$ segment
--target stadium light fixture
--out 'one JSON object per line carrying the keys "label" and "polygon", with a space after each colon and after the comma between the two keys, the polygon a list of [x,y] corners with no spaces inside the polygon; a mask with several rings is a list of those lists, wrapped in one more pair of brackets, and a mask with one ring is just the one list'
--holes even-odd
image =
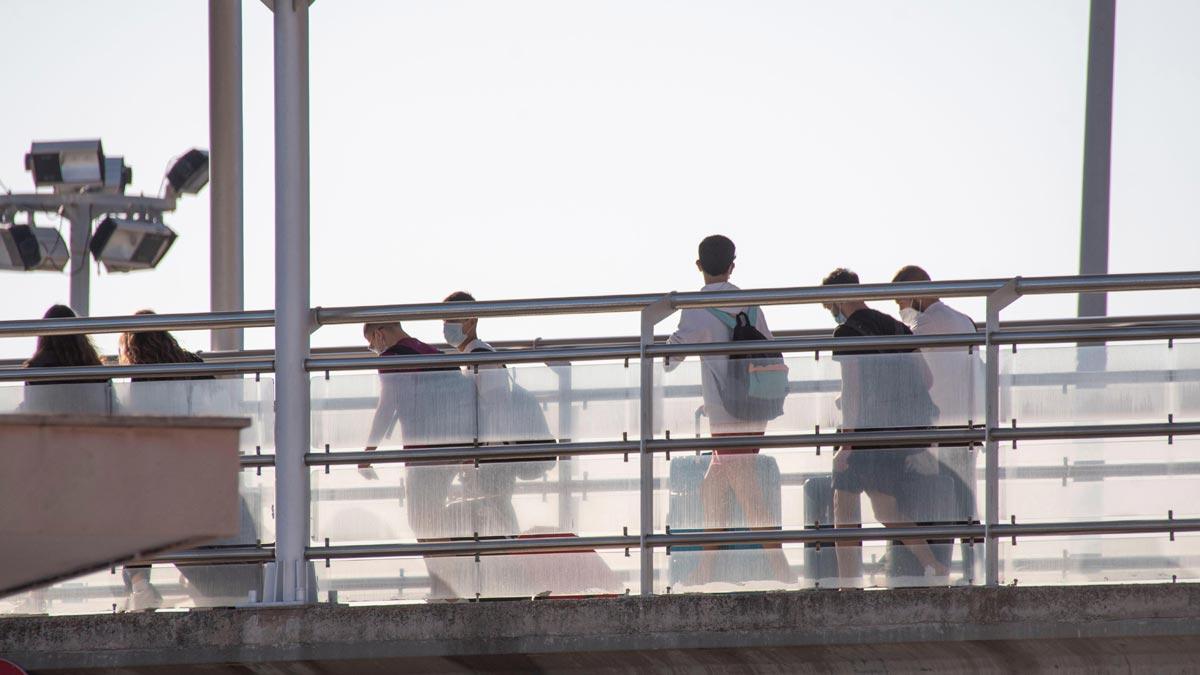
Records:
{"label": "stadium light fixture", "polygon": [[62,271],[69,260],[69,253],[67,245],[56,229],[28,224],[24,225],[10,224],[0,227],[0,270],[35,271],[41,270]]}
{"label": "stadium light fixture", "polygon": [[94,258],[105,265],[108,272],[126,272],[142,269],[152,269],[160,262],[176,239],[177,234],[162,222],[146,218],[140,219],[120,218],[109,216],[100,222],[93,235],[89,248]]}
{"label": "stadium light fixture", "polygon": [[33,173],[35,186],[50,186],[58,188],[100,187],[105,183],[105,161],[101,141],[97,139],[84,140],[41,142],[34,142],[29,153],[25,157],[25,168]]}
{"label": "stadium light fixture", "polygon": [[125,193],[125,189],[132,181],[132,169],[124,163],[124,158],[119,156],[115,157],[110,156],[105,158],[105,168],[103,186],[95,190],[107,194],[121,195]]}
{"label": "stadium light fixture", "polygon": [[199,149],[192,149],[178,158],[169,169],[166,177],[174,194],[197,194],[207,183],[209,179],[209,152]]}

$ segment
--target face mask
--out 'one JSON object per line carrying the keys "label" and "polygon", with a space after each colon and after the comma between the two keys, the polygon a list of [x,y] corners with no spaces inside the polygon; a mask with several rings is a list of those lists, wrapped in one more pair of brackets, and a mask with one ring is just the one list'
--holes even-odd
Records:
{"label": "face mask", "polygon": [[911,328],[915,326],[920,313],[918,310],[911,306],[900,309],[900,317],[902,322]]}
{"label": "face mask", "polygon": [[443,335],[449,345],[456,348],[464,342],[466,337],[461,323],[448,322],[443,324]]}
{"label": "face mask", "polygon": [[369,350],[378,356],[383,354],[386,349],[379,348],[373,345],[369,345]]}
{"label": "face mask", "polygon": [[839,308],[836,307],[832,309],[831,308],[830,312],[833,318],[838,325],[842,324],[846,321],[847,317],[841,312]]}

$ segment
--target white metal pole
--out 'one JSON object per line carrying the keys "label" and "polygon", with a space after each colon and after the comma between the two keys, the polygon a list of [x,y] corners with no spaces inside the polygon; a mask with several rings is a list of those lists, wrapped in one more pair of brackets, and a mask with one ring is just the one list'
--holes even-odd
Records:
{"label": "white metal pole", "polygon": [[639,552],[640,570],[640,595],[650,595],[654,594],[654,549],[648,543],[648,537],[654,533],[654,475],[653,454],[648,450],[647,443],[653,438],[654,428],[653,414],[654,406],[654,359],[646,355],[646,348],[654,343],[654,330],[656,325],[674,312],[671,295],[667,295],[644,308],[640,315],[639,398],[640,407],[639,418],[639,450],[640,472],[639,490],[640,502]]}
{"label": "white metal pole", "polygon": [[[209,0],[210,168],[210,302],[212,312],[240,311],[244,308],[243,183],[242,0]],[[242,350],[243,346],[243,331],[239,329],[212,330],[211,349],[218,351]]]}
{"label": "white metal pole", "polygon": [[92,215],[90,206],[83,204],[74,204],[66,207],[65,211],[70,223],[69,265],[70,275],[70,283],[69,304],[78,316],[88,316],[90,312],[90,252],[88,248],[90,240]]}
{"label": "white metal pole", "polygon": [[1019,278],[1014,278],[986,298],[985,350],[986,354],[985,397],[985,447],[984,538],[984,576],[986,585],[994,586],[999,584],[999,541],[991,530],[999,521],[999,443],[991,436],[998,427],[1000,410],[999,353],[998,345],[993,340],[994,333],[999,329],[999,312],[1018,298],[1017,283]]}
{"label": "white metal pole", "polygon": [[[1111,157],[1116,0],[1091,0],[1089,31],[1081,218],[1080,275],[1108,274],[1109,242],[1110,180]],[[1106,293],[1084,293],[1079,295],[1078,316],[1106,316]]]}
{"label": "white metal pole", "polygon": [[275,335],[276,361],[276,574],[278,587],[273,600],[285,602],[308,602],[316,591],[309,587],[304,553],[309,540],[309,482],[304,460],[309,444],[309,379],[304,367],[309,350],[309,248],[307,144],[307,22],[308,2],[276,1],[274,9],[275,129],[275,296],[276,312]]}

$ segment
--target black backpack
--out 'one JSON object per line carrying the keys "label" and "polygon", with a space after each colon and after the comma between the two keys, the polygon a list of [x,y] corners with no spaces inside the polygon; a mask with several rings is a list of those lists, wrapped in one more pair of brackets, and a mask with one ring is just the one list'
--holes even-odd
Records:
{"label": "black backpack", "polygon": [[[936,424],[940,411],[923,382],[917,361],[910,359],[897,359],[878,361],[872,360],[864,361],[866,384],[886,383],[890,386],[868,386],[860,395],[866,408],[874,410],[874,415],[880,427],[921,427]],[[850,316],[844,323],[861,335],[911,335],[903,324],[893,320],[890,325],[893,331],[889,333],[881,333]],[[923,358],[918,349],[890,349],[879,350],[879,354],[912,354],[914,358]]]}
{"label": "black backpack", "polygon": [[[768,421],[779,417],[783,412],[783,407],[788,391],[788,369],[780,352],[767,353],[762,353],[730,355],[727,362],[727,375],[724,387],[717,379],[718,394],[725,408],[734,418],[747,421]],[[719,310],[709,308],[709,312],[732,330],[732,341],[767,341],[766,337],[755,328],[758,308],[752,307],[734,316]]]}

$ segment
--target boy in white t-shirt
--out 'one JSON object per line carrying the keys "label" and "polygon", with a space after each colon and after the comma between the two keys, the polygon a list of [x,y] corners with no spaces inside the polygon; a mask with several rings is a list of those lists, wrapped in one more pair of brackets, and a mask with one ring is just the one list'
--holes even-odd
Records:
{"label": "boy in white t-shirt", "polygon": [[[757,474],[754,455],[760,452],[758,448],[747,447],[715,450],[701,486],[701,495],[705,516],[705,527],[721,529],[730,525],[726,520],[732,494],[744,514],[747,526],[753,528],[779,527],[780,523],[772,522]],[[701,379],[704,408],[713,436],[746,435],[763,435],[765,422],[749,422],[735,418],[723,405],[719,391],[727,376],[727,356],[701,356]],[[733,271],[736,254],[734,243],[724,235],[712,235],[701,241],[696,266],[703,276],[704,284],[701,291],[740,290],[728,280]],[[731,340],[731,329],[708,309],[683,309],[677,330],[667,340],[671,344],[727,342]],[[766,545],[775,577],[782,581],[791,581],[793,577],[779,544]],[[704,553],[694,575],[688,580],[689,584],[702,584],[711,581],[715,553]],[[720,311],[736,316],[740,312],[753,310],[755,328],[768,340],[772,337],[761,309],[746,307],[720,307]],[[683,359],[675,357],[665,366],[668,371],[676,368]]]}

